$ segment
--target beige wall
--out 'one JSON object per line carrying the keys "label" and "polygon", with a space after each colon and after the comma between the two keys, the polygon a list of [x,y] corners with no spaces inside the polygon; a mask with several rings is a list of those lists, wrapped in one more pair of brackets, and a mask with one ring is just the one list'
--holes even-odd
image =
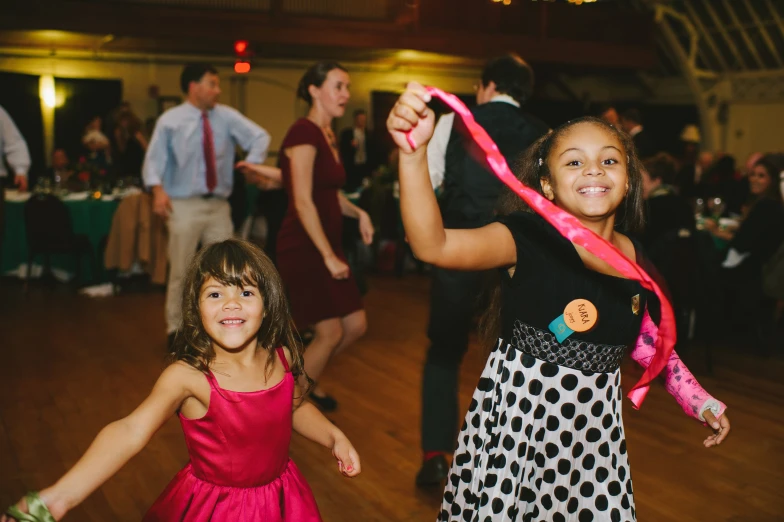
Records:
{"label": "beige wall", "polygon": [[[14,57],[0,49],[0,71],[64,77],[119,79],[123,81],[124,99],[130,102],[135,112],[143,118],[157,115],[157,101],[148,96],[150,85],[157,85],[161,96],[179,95],[179,76],[182,66],[179,59],[132,57],[114,60],[103,58],[99,60],[70,58]],[[295,101],[295,92],[298,81],[310,62],[268,62],[254,63],[253,71],[246,75],[235,75],[231,64],[217,65],[221,74],[223,93],[220,101],[244,110],[246,115],[268,130],[273,137],[271,150],[276,151],[288,128],[296,118],[305,115],[307,108],[302,101]],[[371,91],[400,91],[408,81],[414,80],[439,87],[450,92],[470,92],[479,75],[479,69],[457,67],[440,69],[398,64],[365,62],[361,63],[344,63],[351,73],[352,87],[352,99],[344,117],[337,124],[338,129],[350,125],[351,113],[357,108],[370,109]],[[247,78],[243,99],[237,94],[243,91],[232,85],[232,78]]]}
{"label": "beige wall", "polygon": [[[351,99],[345,115],[337,124],[338,130],[351,125],[351,115],[355,109],[360,108],[370,111],[371,95],[372,91],[384,91],[401,92],[408,81],[416,81],[441,88],[450,92],[470,93],[479,75],[479,70],[436,71],[407,66],[395,68],[376,67],[371,64],[357,64],[345,63],[351,75]],[[248,76],[246,115],[265,126],[273,136],[272,150],[277,149],[289,125],[297,118],[307,114],[307,105],[295,97],[296,88],[307,64],[300,67],[283,69],[275,68],[252,71]]]}
{"label": "beige wall", "polygon": [[[728,124],[726,130],[726,151],[734,156],[741,165],[752,152],[784,152],[784,134],[782,130],[784,119],[784,102],[777,103],[735,103],[730,105]],[[723,143],[723,137],[719,137],[719,143]],[[723,133],[723,129],[718,132]]]}
{"label": "beige wall", "polygon": [[[113,59],[61,58],[17,56],[10,50],[0,49],[0,71],[68,77],[119,79],[123,81],[124,98],[129,101],[136,112],[144,118],[156,115],[157,101],[148,97],[149,86],[159,86],[159,94],[164,96],[179,95],[179,76],[184,58],[131,56]],[[273,137],[272,150],[276,151],[288,128],[295,119],[305,114],[307,108],[303,102],[295,100],[295,91],[298,81],[310,62],[266,61],[255,63],[249,75],[235,75],[230,62],[218,66],[222,79],[222,102],[243,109],[247,116],[267,129]],[[338,130],[350,124],[350,115],[356,107],[370,110],[371,91],[400,91],[407,81],[415,80],[453,92],[470,93],[479,75],[479,69],[466,67],[427,68],[388,60],[383,62],[344,63],[351,73],[352,85],[352,99],[344,117],[337,124]],[[750,152],[784,150],[784,142],[779,129],[784,117],[784,103],[735,103],[731,105],[726,135],[723,128],[717,126],[717,149],[726,142],[726,150],[742,162]],[[564,78],[578,95],[589,91],[593,100],[640,97],[639,86],[611,84],[601,78]],[[655,103],[690,103],[690,93],[684,90],[681,80],[651,84],[656,96],[648,101]],[[232,85],[232,79],[247,78],[244,91]],[[564,93],[549,93],[556,98]]]}

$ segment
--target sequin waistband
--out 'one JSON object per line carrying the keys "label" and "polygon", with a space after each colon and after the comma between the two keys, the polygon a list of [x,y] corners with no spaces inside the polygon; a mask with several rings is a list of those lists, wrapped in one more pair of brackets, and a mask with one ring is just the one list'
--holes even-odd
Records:
{"label": "sequin waistband", "polygon": [[609,345],[592,343],[573,339],[566,339],[560,344],[552,333],[534,327],[517,320],[515,324],[510,346],[540,360],[581,371],[604,373],[613,372],[618,369],[627,347],[623,345]]}

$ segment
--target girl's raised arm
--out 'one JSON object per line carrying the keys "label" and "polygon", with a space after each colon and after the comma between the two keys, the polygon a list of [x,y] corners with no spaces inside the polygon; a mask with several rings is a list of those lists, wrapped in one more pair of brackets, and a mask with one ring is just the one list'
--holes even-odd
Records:
{"label": "girl's raised arm", "polygon": [[[462,270],[477,270],[514,266],[517,258],[514,240],[506,226],[496,223],[478,229],[466,230],[444,229],[441,213],[429,179],[426,146],[432,136],[434,128],[434,112],[425,105],[431,99],[429,94],[420,84],[410,83],[390,113],[387,123],[388,129],[400,151],[399,169],[401,214],[409,243],[418,259],[443,268]],[[415,146],[410,145],[407,135],[409,131]]]}

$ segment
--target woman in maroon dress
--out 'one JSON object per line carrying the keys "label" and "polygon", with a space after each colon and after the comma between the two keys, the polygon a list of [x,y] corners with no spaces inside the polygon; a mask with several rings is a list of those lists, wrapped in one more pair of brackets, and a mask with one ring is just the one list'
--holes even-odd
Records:
{"label": "woman in maroon dress", "polygon": [[[344,215],[358,219],[360,232],[365,243],[372,243],[373,229],[368,214],[350,202],[340,190],[345,181],[345,170],[339,159],[335,138],[330,126],[333,118],[343,116],[349,97],[349,75],[343,67],[334,62],[319,62],[312,66],[301,79],[297,94],[311,106],[308,116],[295,122],[289,130],[281,146],[280,164],[284,187],[288,195],[288,209],[277,238],[277,265],[288,291],[293,316],[299,330],[312,326],[315,334],[305,354],[305,370],[312,379],[318,381],[330,358],[363,335],[368,325],[357,285],[350,272],[342,248],[342,224]],[[325,411],[334,410],[336,401],[315,386],[310,398]]]}

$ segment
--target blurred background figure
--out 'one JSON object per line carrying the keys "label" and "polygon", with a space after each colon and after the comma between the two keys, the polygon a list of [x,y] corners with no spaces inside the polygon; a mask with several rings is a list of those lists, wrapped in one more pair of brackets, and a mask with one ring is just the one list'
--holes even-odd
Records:
{"label": "blurred background figure", "polygon": [[632,137],[637,152],[638,158],[645,159],[652,156],[659,150],[652,135],[644,129],[642,118],[640,111],[635,108],[625,110],[621,116],[620,123],[622,129]]}

